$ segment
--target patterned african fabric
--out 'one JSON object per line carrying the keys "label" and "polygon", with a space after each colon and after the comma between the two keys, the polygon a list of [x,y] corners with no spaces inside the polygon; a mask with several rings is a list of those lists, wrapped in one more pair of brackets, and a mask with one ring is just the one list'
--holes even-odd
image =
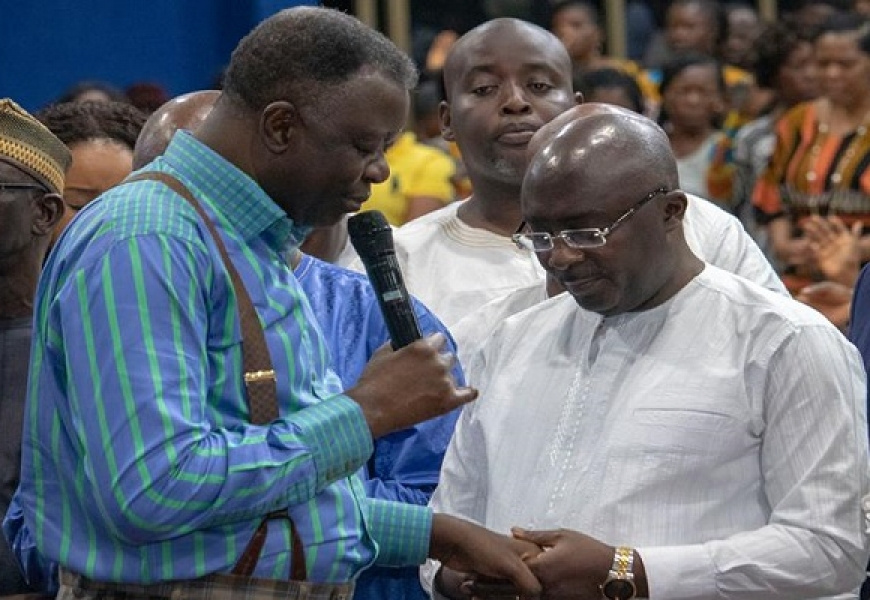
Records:
{"label": "patterned african fabric", "polygon": [[816,103],[803,103],[788,111],[775,125],[776,143],[771,160],[757,182],[753,194],[753,203],[759,213],[759,220],[767,222],[785,214],[797,226],[802,218],[812,214],[840,216],[848,225],[858,220],[870,226],[870,134],[861,135],[856,131],[842,137],[821,131]]}

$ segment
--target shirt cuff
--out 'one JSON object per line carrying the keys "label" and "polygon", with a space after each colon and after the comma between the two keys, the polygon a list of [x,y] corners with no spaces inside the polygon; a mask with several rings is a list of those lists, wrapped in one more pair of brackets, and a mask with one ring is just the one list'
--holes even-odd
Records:
{"label": "shirt cuff", "polygon": [[370,430],[359,405],[345,395],[339,394],[313,406],[308,407],[292,415],[292,422],[298,426],[311,452],[316,472],[316,490],[321,490],[330,484],[353,474],[363,466],[373,452],[373,442]]}
{"label": "shirt cuff", "polygon": [[432,524],[432,510],[428,507],[374,499],[369,499],[367,523],[370,535],[378,545],[377,565],[394,567],[418,565],[423,564],[428,556]]}
{"label": "shirt cuff", "polygon": [[692,600],[717,597],[717,588],[714,574],[715,566],[705,546],[701,544],[665,547],[635,548],[642,560],[648,585],[650,600]]}

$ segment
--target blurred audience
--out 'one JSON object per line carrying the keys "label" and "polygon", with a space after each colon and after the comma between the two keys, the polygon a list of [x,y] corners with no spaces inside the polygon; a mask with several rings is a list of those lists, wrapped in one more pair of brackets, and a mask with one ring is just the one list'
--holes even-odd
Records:
{"label": "blurred audience", "polygon": [[663,67],[681,56],[698,54],[715,58],[722,62],[722,75],[725,86],[724,99],[730,113],[722,122],[723,129],[734,130],[755,116],[751,99],[753,83],[751,74],[741,68],[723,62],[720,52],[728,34],[728,20],[722,5],[714,0],[676,0],[667,7],[663,37],[664,45],[657,54],[646,58],[647,69],[642,75],[646,81],[642,86],[652,108],[662,100],[660,87],[664,78]]}
{"label": "blurred audience", "polygon": [[776,145],[770,163],[755,186],[753,201],[769,234],[773,250],[784,267],[783,277],[790,290],[795,293],[813,281],[832,280],[849,285],[854,282],[854,255],[842,238],[853,236],[860,264],[870,259],[870,236],[866,235],[866,227],[870,222],[870,52],[870,25],[857,14],[835,14],[821,28],[814,42],[815,59],[818,71],[821,96],[813,101],[799,104],[787,112],[776,124]]}
{"label": "blurred audience", "polygon": [[638,84],[644,90],[644,94],[653,98],[657,96],[656,86],[646,78],[640,78],[641,70],[637,64],[630,60],[614,58],[604,55],[605,35],[599,12],[592,2],[585,0],[564,0],[554,4],[548,28],[560,39],[568,52],[573,64],[575,82],[590,71],[602,69],[614,69],[625,73],[634,78],[638,78]]}
{"label": "blurred audience", "polygon": [[610,104],[622,107],[643,114],[645,108],[643,94],[636,80],[625,72],[609,68],[603,68],[590,71],[580,75],[575,74],[574,81],[574,89],[582,93],[585,102]]}
{"label": "blurred audience", "polygon": [[418,140],[422,143],[435,147],[451,156],[455,165],[455,171],[452,181],[456,198],[462,199],[470,195],[472,191],[470,182],[458,148],[455,142],[445,140],[441,134],[440,111],[440,104],[444,97],[443,87],[440,78],[422,81],[415,90],[413,106],[414,116],[414,130]]}
{"label": "blurred audience", "polygon": [[754,46],[753,51],[755,63],[754,72],[757,84],[760,88],[771,91],[771,98],[767,106],[762,109],[762,116],[742,127],[736,136],[734,146],[735,173],[734,200],[735,212],[762,248],[772,258],[765,229],[757,224],[751,201],[752,191],[757,179],[766,167],[772,154],[776,140],[774,124],[788,110],[799,103],[811,100],[817,95],[818,88],[811,41],[796,29],[792,22],[780,21],[766,27]]}
{"label": "blurred audience", "polygon": [[151,114],[170,99],[169,95],[161,85],[153,82],[139,82],[133,84],[126,88],[125,94],[131,104],[147,115]]}
{"label": "blurred audience", "polygon": [[677,161],[681,189],[718,203],[724,208],[731,208],[733,173],[733,164],[730,157],[730,144],[720,125],[726,111],[725,86],[720,63],[710,56],[686,54],[673,60],[664,67],[661,89],[662,97],[662,110],[659,120],[667,133]]}
{"label": "blurred audience", "polygon": [[454,187],[454,177],[456,173],[456,165],[453,158],[444,151],[421,142],[413,131],[405,131],[399,135],[385,152],[385,157],[390,169],[390,175],[386,181],[371,186],[371,195],[363,206],[362,211],[379,210],[384,214],[391,225],[398,227],[418,217],[443,207],[456,199]]}
{"label": "blurred audience", "polygon": [[69,88],[56,100],[55,104],[90,101],[99,102],[127,102],[127,98],[121,90],[107,83],[94,80],[87,80],[75,84]]}
{"label": "blurred audience", "polygon": [[71,150],[72,163],[68,171],[63,191],[64,213],[53,234],[52,243],[57,239],[75,214],[103,192],[121,182],[132,170],[133,151],[137,138],[146,118],[143,113],[128,103],[84,101],[52,105],[36,114],[37,118]]}
{"label": "blurred audience", "polygon": [[721,44],[720,54],[724,63],[748,71],[753,68],[753,46],[761,32],[762,24],[758,14],[754,7],[748,4],[734,4],[728,3],[724,8],[726,15],[726,32]]}

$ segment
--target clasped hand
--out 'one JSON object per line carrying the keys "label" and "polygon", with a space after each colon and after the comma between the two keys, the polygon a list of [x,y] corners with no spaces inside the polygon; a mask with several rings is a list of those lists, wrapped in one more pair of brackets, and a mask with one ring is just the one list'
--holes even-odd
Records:
{"label": "clasped hand", "polygon": [[[584,534],[566,529],[547,531],[527,531],[516,528],[512,530],[514,541],[532,544],[524,553],[523,562],[541,586],[541,599],[556,599],[601,600],[600,587],[607,575],[613,560],[614,548]],[[459,573],[442,568],[440,583],[442,593],[454,599],[512,600],[529,597],[505,578],[497,579],[482,573]]]}

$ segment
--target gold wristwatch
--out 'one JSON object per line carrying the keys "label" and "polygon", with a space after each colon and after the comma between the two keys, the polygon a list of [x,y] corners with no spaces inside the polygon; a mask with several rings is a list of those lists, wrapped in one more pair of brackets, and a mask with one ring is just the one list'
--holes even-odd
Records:
{"label": "gold wristwatch", "polygon": [[635,585],[633,568],[634,560],[634,549],[622,546],[616,548],[612,565],[605,581],[601,584],[600,589],[603,597],[608,600],[631,600],[636,597],[637,590]]}

